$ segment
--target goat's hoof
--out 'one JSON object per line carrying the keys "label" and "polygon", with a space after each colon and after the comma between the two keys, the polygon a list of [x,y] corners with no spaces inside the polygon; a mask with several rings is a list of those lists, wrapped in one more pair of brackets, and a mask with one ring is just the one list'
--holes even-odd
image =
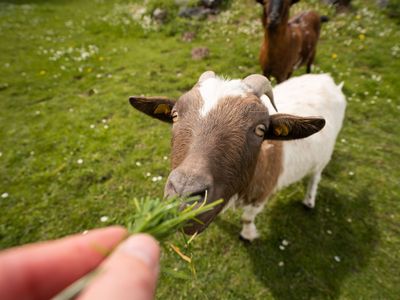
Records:
{"label": "goat's hoof", "polygon": [[249,245],[252,243],[252,240],[250,240],[244,237],[240,234],[239,235],[239,240],[243,242],[244,244]]}
{"label": "goat's hoof", "polygon": [[314,205],[311,204],[306,202],[302,202],[303,206],[304,209],[308,211],[312,210],[314,209]]}

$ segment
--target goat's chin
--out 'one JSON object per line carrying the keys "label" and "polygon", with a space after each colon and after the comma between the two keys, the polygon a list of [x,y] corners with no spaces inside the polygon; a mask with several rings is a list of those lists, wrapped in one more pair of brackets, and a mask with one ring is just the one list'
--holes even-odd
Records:
{"label": "goat's chin", "polygon": [[186,223],[184,227],[183,228],[184,233],[190,235],[192,235],[196,233],[200,233],[204,231],[217,216],[221,211],[223,208],[225,204],[225,202],[222,203],[216,206],[211,210],[203,213],[196,216],[196,220],[192,220]]}
{"label": "goat's chin", "polygon": [[267,28],[270,30],[274,30],[276,29],[278,24],[279,24],[279,21],[275,20],[270,20],[272,21],[268,21],[267,24]]}

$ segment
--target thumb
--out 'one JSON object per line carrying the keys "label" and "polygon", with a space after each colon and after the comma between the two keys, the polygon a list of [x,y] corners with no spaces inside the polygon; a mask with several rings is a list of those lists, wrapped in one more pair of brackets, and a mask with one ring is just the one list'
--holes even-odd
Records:
{"label": "thumb", "polygon": [[140,234],[130,237],[120,245],[106,261],[101,265],[99,274],[94,278],[93,282],[83,293],[80,298],[85,300],[96,299],[112,299],[121,300],[125,299],[142,300],[148,300],[153,299],[155,291],[159,268],[160,249],[156,240],[150,236],[145,234]]}

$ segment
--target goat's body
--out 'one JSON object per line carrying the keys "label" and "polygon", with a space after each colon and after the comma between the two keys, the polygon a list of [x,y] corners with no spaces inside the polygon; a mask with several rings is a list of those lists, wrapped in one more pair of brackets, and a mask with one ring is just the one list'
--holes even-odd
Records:
{"label": "goat's body", "polygon": [[344,96],[340,89],[334,82],[330,76],[325,75],[305,75],[291,79],[277,86],[274,90],[274,94],[279,112],[288,113],[294,113],[300,116],[312,115],[323,117],[326,121],[325,127],[319,132],[305,139],[289,141],[285,142],[283,146],[283,169],[278,181],[277,189],[279,189],[295,182],[303,178],[304,176],[312,174],[323,169],[330,160],[334,147],[336,139],[342,125],[346,104]]}
{"label": "goat's body", "polygon": [[[244,223],[241,235],[246,239],[251,240],[258,236],[254,223],[254,219],[268,199],[273,193],[287,186],[300,180],[306,176],[311,175],[308,191],[303,203],[310,207],[314,206],[317,187],[320,179],[321,173],[331,158],[337,136],[342,126],[346,104],[345,98],[340,87],[336,85],[329,75],[322,75],[305,75],[293,78],[279,85],[274,88],[274,96],[279,113],[294,113],[300,116],[312,115],[323,117],[326,121],[325,127],[319,132],[305,139],[281,142],[276,142],[265,141],[261,150],[252,182],[244,194],[240,196],[245,207],[243,218]],[[274,111],[271,106],[270,111]]]}
{"label": "goat's body", "polygon": [[276,28],[272,29],[264,27],[264,36],[259,58],[264,75],[268,77],[272,76],[276,78],[279,83],[289,78],[294,70],[305,64],[307,65],[307,72],[309,72],[315,56],[317,43],[319,36],[321,24],[321,19],[318,13],[312,11],[299,14],[295,16],[287,22],[283,19],[282,23]]}

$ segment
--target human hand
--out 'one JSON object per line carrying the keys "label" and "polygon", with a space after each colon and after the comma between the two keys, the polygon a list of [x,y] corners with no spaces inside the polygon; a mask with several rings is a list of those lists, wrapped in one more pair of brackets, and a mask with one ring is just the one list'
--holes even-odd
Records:
{"label": "human hand", "polygon": [[119,245],[107,259],[105,253],[111,250],[127,236],[127,230],[121,227],[110,227],[91,231],[86,235],[77,235],[59,240],[28,245],[3,251],[0,255],[0,299],[48,299],[54,296],[69,285],[98,266],[100,271],[90,284],[82,293],[79,298],[85,300],[96,299],[123,299],[148,300],[154,297],[159,265],[159,247],[156,241],[150,236],[141,234],[130,237]]}

